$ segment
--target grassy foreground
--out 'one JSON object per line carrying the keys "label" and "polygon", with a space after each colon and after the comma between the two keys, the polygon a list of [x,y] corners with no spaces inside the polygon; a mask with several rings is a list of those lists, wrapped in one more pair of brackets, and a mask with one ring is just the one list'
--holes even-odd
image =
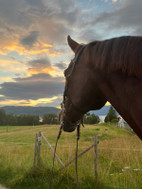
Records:
{"label": "grassy foreground", "polygon": [[[94,140],[94,134],[98,134],[99,141],[98,148],[98,181],[95,180],[94,173],[94,149],[92,149],[83,156],[79,158],[78,163],[79,189],[109,189],[113,188],[136,189],[142,189],[142,143],[137,136],[123,129],[118,128],[105,124],[100,125],[86,125],[85,128],[81,128],[81,134],[79,144],[79,152],[81,152],[93,144]],[[59,128],[59,126],[52,126],[44,125],[46,126],[24,127],[9,127],[8,132],[7,132],[5,127],[0,127],[0,183],[12,189],[48,189],[50,178],[50,173],[52,166],[53,153],[49,148],[44,140],[42,138],[41,153],[41,161],[34,169],[32,168],[34,151],[35,134],[41,131],[46,137],[52,146],[54,147]],[[56,159],[52,185],[52,189],[76,189],[75,180],[75,165],[73,163],[65,169],[59,170],[61,166]],[[57,153],[63,162],[65,164],[75,157],[76,132],[68,133],[63,132],[59,141],[57,149]]]}

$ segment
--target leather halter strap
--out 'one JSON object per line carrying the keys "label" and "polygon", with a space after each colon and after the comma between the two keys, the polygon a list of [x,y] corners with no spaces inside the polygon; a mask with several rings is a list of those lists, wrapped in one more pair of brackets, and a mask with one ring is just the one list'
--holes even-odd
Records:
{"label": "leather halter strap", "polygon": [[68,78],[71,76],[78,61],[80,56],[81,56],[82,52],[86,46],[87,45],[83,45],[82,43],[82,45],[77,52],[74,58],[74,59],[71,60],[72,63],[73,61],[73,66],[71,72],[67,77]]}
{"label": "leather halter strap", "polygon": [[67,97],[70,103],[70,104],[76,112],[77,112],[84,115],[86,112],[87,111],[84,111],[74,105],[71,98],[69,93],[67,89],[68,89],[68,85],[70,76],[71,76],[78,61],[81,54],[86,46],[84,45],[82,45],[77,52],[75,58],[71,61],[73,62],[73,66],[71,72],[67,77],[66,84],[65,83],[64,97],[63,95],[64,99],[63,104],[65,102],[66,98]]}

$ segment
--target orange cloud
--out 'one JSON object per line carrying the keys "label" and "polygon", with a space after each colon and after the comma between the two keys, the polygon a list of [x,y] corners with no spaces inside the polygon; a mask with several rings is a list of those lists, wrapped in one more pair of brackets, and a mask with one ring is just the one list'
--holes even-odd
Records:
{"label": "orange cloud", "polygon": [[7,44],[1,45],[0,54],[5,55],[9,52],[15,51],[19,53],[19,55],[30,55],[28,54],[38,55],[43,53],[47,53],[50,56],[56,56],[62,54],[61,52],[57,51],[56,52],[53,48],[53,45],[45,43],[40,41],[34,44],[33,47],[29,48],[26,48],[20,44],[18,40],[17,39],[14,41],[12,41]]}
{"label": "orange cloud", "polygon": [[28,71],[32,74],[45,73],[49,73],[50,74],[56,71],[52,70],[54,69],[48,68],[43,68],[39,69],[29,68]]}
{"label": "orange cloud", "polygon": [[24,71],[26,71],[27,67],[27,66],[22,63],[17,61],[18,60],[12,60],[0,59],[0,70],[4,72],[21,72],[22,69],[22,73]]}
{"label": "orange cloud", "polygon": [[35,100],[30,100],[32,99],[28,100],[13,100],[9,99],[8,101],[8,99],[1,101],[0,100],[0,105],[9,105],[24,106],[35,106],[39,104],[46,104],[51,103],[59,97],[55,96],[51,98],[42,98]]}
{"label": "orange cloud", "polygon": [[10,77],[0,77],[0,83],[7,82],[13,82],[14,80]]}

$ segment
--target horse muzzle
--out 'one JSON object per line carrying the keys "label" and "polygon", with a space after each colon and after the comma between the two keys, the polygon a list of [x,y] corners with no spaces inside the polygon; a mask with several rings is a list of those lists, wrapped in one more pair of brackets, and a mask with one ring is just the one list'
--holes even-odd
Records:
{"label": "horse muzzle", "polygon": [[66,119],[64,118],[61,123],[61,125],[64,131],[67,132],[73,132],[76,128],[76,124],[73,124]]}

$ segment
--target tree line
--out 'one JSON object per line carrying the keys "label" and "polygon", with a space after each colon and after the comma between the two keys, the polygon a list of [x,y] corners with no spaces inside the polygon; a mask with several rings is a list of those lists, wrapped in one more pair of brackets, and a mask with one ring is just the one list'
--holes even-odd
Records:
{"label": "tree line", "polygon": [[[20,115],[6,114],[5,110],[1,109],[0,110],[0,125],[2,126],[6,125],[17,126],[23,126],[45,124],[59,124],[59,120],[57,115],[55,114],[44,114],[42,118],[36,115]],[[84,115],[83,122],[86,124],[95,124],[100,122],[99,116],[92,114],[88,113]],[[114,123],[118,121],[115,109],[111,106],[107,115],[105,118],[105,122],[109,122]]]}
{"label": "tree line", "polygon": [[32,125],[47,124],[59,124],[58,116],[55,114],[46,114],[42,116],[44,117],[40,118],[38,115],[20,115],[6,114],[5,110],[4,109],[0,109],[0,126],[28,126]]}
{"label": "tree line", "polygon": [[3,126],[7,125],[14,126],[19,126],[34,125],[39,125],[40,121],[39,116],[33,115],[19,115],[7,114],[6,115],[5,110],[1,109],[0,110],[0,125]]}
{"label": "tree line", "polygon": [[[107,115],[106,116],[104,120],[104,122],[109,123],[116,123],[120,120],[118,120],[116,111],[111,105]],[[97,116],[94,114],[87,113],[86,115],[85,113],[84,119],[84,123],[89,124],[95,124],[100,122],[99,116]]]}
{"label": "tree line", "polygon": [[[99,116],[96,115],[93,113],[94,114],[86,113],[84,116],[83,120],[84,124],[96,124],[100,122],[100,120]],[[107,115],[106,116],[104,121],[107,123],[114,123],[118,122],[116,111],[111,105]],[[43,124],[59,124],[58,116],[55,114],[45,114],[43,117]]]}

